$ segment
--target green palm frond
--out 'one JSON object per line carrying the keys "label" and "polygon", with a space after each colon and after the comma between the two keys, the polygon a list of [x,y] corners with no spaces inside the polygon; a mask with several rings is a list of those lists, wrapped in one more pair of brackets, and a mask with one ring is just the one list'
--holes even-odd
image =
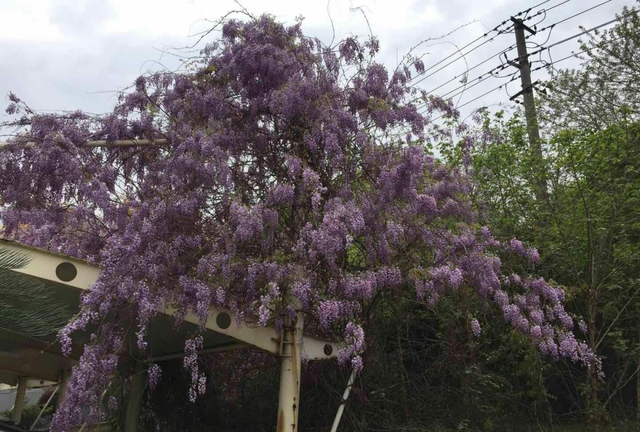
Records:
{"label": "green palm frond", "polygon": [[0,248],[0,269],[7,269],[12,270],[21,268],[27,265],[31,261],[30,257],[26,254],[16,251],[9,249],[4,248]]}
{"label": "green palm frond", "polygon": [[56,286],[42,281],[32,276],[13,271],[25,266],[30,260],[29,256],[23,253],[0,248],[0,328],[23,334],[32,337],[40,338],[52,335],[68,322],[74,313],[72,309],[55,298]]}

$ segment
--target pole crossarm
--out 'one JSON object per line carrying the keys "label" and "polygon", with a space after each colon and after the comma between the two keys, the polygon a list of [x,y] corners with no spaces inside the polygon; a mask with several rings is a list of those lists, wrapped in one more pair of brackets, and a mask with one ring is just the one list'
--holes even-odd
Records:
{"label": "pole crossarm", "polygon": [[535,86],[539,84],[539,81],[536,81],[525,87],[523,89],[512,96],[510,98],[511,102],[512,101],[527,92],[533,91],[532,90]]}
{"label": "pole crossarm", "polygon": [[[27,264],[12,271],[39,278],[47,281],[65,285],[82,290],[89,290],[91,286],[98,278],[100,272],[99,267],[82,260],[41,249],[6,240],[0,240],[0,248],[27,255],[30,259]],[[274,327],[261,327],[250,317],[241,320],[231,311],[221,308],[211,308],[205,325],[206,329],[219,334],[225,335],[245,344],[276,355],[280,355],[280,336]],[[337,358],[338,348],[337,343],[310,336],[304,336],[302,345],[303,355],[310,360],[319,360]],[[184,317],[184,321],[200,326],[200,318],[190,310]],[[174,306],[167,304],[160,308],[161,313],[174,317],[178,312]]]}
{"label": "pole crossarm", "polygon": [[533,29],[524,24],[524,22],[522,19],[514,18],[516,17],[511,17],[511,21],[513,22],[515,26],[521,26],[524,30],[528,31],[531,35],[535,35],[536,34],[536,30]]}

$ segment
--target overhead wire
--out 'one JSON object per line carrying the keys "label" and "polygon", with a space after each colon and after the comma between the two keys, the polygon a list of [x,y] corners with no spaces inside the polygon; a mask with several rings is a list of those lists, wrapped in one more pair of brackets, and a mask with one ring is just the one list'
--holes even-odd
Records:
{"label": "overhead wire", "polygon": [[[429,91],[428,93],[432,93],[459,78],[461,78],[468,74],[471,71],[486,63],[496,57],[501,55],[506,52],[516,47],[515,46],[511,46],[506,49],[502,50],[470,68],[466,69],[464,73],[459,74],[447,81]],[[495,70],[502,66],[497,67],[492,69],[486,72],[481,75],[482,76]]]}
{"label": "overhead wire", "polygon": [[[463,92],[477,85],[487,79],[491,77],[498,78],[509,78],[511,74],[508,76],[502,76],[498,75],[499,72],[509,67],[511,65],[503,63],[504,64],[499,65],[475,78],[467,81],[461,85],[440,96],[441,98],[445,99],[450,94],[460,89],[464,89]],[[501,53],[494,55],[489,58],[481,63],[469,69],[463,74],[459,75],[460,76],[466,75],[467,72],[484,63],[492,58],[505,53],[507,50],[503,50]],[[428,93],[432,93],[439,88],[445,85],[445,83]],[[467,86],[471,82],[475,82],[474,84]],[[450,97],[456,97],[459,93],[458,93]],[[451,80],[446,83],[452,82]],[[457,75],[454,79],[458,77]]]}
{"label": "overhead wire", "polygon": [[[492,59],[516,48],[518,44],[513,44],[508,47],[489,57],[470,68],[466,69],[463,73],[456,75],[452,78],[436,87],[427,93],[431,93],[458,79],[468,75],[469,72],[486,63]],[[436,71],[410,84],[412,85],[416,85],[443,69],[483,45],[493,40],[494,36],[492,38],[463,54],[459,57]],[[564,0],[564,1],[549,8],[542,9],[535,14],[526,18],[527,21],[541,14],[546,14],[547,11],[567,3],[572,0]],[[457,51],[459,52],[486,36],[492,31],[496,30],[507,22],[509,22],[506,20],[487,33],[461,48]],[[513,16],[518,16],[547,3],[551,0],[547,0],[531,7]],[[455,55],[454,53],[414,77],[414,79],[432,69],[439,64]],[[481,75],[479,78],[500,68],[502,68],[499,66]],[[496,36],[513,27],[511,24],[508,28],[498,33]],[[418,99],[417,97],[414,101]]]}
{"label": "overhead wire", "polygon": [[[570,20],[595,9],[613,1],[614,0],[605,0],[605,1],[589,8],[570,16],[560,20],[554,23],[544,27],[538,30],[536,30],[536,34],[545,31],[565,22]],[[526,36],[525,40],[531,38],[536,35],[534,34],[530,35]]]}
{"label": "overhead wire", "polygon": [[[483,46],[488,43],[493,41],[495,37],[500,35],[506,32],[506,29],[498,32],[496,35],[480,44],[471,49],[453,60],[449,62],[437,69],[433,72],[427,75],[424,75],[427,71],[426,69],[423,74],[420,74],[424,76],[417,81],[410,84],[416,85],[446,68],[459,60],[464,58],[467,55]],[[514,25],[512,25],[506,28],[509,29]],[[441,61],[435,65],[443,63]],[[433,70],[433,67],[429,68]]]}
{"label": "overhead wire", "polygon": [[[614,23],[625,16],[619,16],[614,19],[588,29],[558,41],[529,54],[528,57],[542,52],[546,50],[550,53],[550,49],[563,44],[580,36]],[[576,53],[573,53],[558,60],[553,61],[550,56],[551,62],[547,62],[541,59],[537,61],[544,64],[530,70],[532,72],[547,68],[552,68],[556,70],[554,65],[588,52],[588,50],[584,50]],[[507,82],[502,84],[463,104],[456,107],[458,109],[468,105],[473,102],[493,92],[502,88],[506,89],[508,84],[516,80],[518,77],[512,76]],[[480,79],[484,74],[477,78],[479,81],[448,98],[452,99],[470,88],[474,87],[490,77],[495,77],[491,72],[499,69],[503,69],[507,66],[503,64],[486,73],[491,74],[482,79]],[[584,11],[576,16],[609,2],[609,0]],[[463,86],[461,86],[443,95],[446,96]],[[441,115],[431,121],[436,121],[445,115]],[[551,30],[559,23],[556,23],[552,26],[550,26]],[[563,22],[571,18],[563,19]],[[550,34],[547,38],[546,43],[550,37]],[[507,77],[502,77],[496,76],[500,78],[509,78]],[[490,57],[492,59],[495,55]],[[615,40],[610,41],[614,42]]]}
{"label": "overhead wire", "polygon": [[616,17],[616,18],[591,28],[575,34],[559,41],[555,42],[550,45],[541,48],[528,54],[529,57],[533,56],[546,50],[549,50],[554,47],[560,45],[583,35],[591,32],[598,29],[616,22],[620,20],[624,16]]}
{"label": "overhead wire", "polygon": [[[591,50],[588,49],[577,52],[576,52],[564,57],[558,60],[553,61],[550,63],[531,69],[532,73],[534,71],[540,70],[544,68],[553,67],[558,63],[578,56],[578,55],[586,53],[590,51]],[[619,40],[624,39],[622,38],[617,38],[609,41],[609,43],[618,41]],[[543,61],[543,63],[547,63],[545,62]]]}
{"label": "overhead wire", "polygon": [[[505,20],[492,29],[486,32],[464,46],[423,71],[412,78],[413,80],[427,73],[456,55],[459,54],[461,55],[430,74],[410,84],[415,85],[421,82],[452,64],[463,58],[468,54],[474,51],[487,43],[493,41],[495,37],[505,33],[514,26],[511,24],[506,29],[500,30],[500,28],[509,22],[509,20]],[[518,16],[525,14],[538,7],[549,2],[551,0],[545,0],[525,10],[521,11],[513,16]],[[491,34],[493,31],[498,33],[479,45],[464,53],[462,51]],[[541,14],[542,11],[539,12],[526,19],[530,19]],[[565,0],[566,2],[571,0]]]}
{"label": "overhead wire", "polygon": [[[468,85],[469,81],[468,81],[441,96],[444,100],[450,93],[456,92],[455,91],[463,88],[462,93],[463,92],[478,85],[486,80],[490,77],[503,78],[508,78],[510,77],[500,76],[496,74],[510,66],[504,63],[499,65],[475,78],[470,81],[475,81],[474,84]],[[463,73],[455,76],[451,79],[437,87],[427,93],[432,93],[447,84],[453,81],[457,78],[465,76],[469,72],[496,57],[498,57],[517,47],[517,43],[512,45],[491,56],[479,63],[468,69]],[[458,92],[449,98],[453,98],[462,92]],[[548,36],[546,43],[551,35],[551,31]],[[412,101],[418,100],[417,98]],[[493,75],[495,71],[496,75]]]}
{"label": "overhead wire", "polygon": [[[464,104],[457,106],[456,109],[462,108],[491,93],[502,88],[517,79],[515,76],[514,78],[513,78],[507,82],[500,85],[492,89],[473,99],[464,103]],[[441,115],[431,120],[432,122],[437,120],[445,116],[446,115]]]}
{"label": "overhead wire", "polygon": [[[456,107],[458,109],[466,106],[487,95],[497,90],[501,89],[517,79],[517,77],[512,77],[509,81],[498,86],[469,101],[468,101],[463,104]],[[556,64],[569,59],[577,56],[586,52],[586,50],[574,53],[561,59],[554,61],[552,65],[543,65],[535,68],[530,71],[535,71],[554,66]],[[441,115],[431,120],[432,122],[438,120],[446,115]]]}
{"label": "overhead wire", "polygon": [[567,3],[571,1],[572,0],[566,0],[559,3],[548,8],[544,8],[543,10],[547,12],[548,12]]}
{"label": "overhead wire", "polygon": [[557,25],[565,22],[583,14],[591,11],[595,9],[613,1],[614,0],[605,0],[605,1],[582,11],[573,15],[563,19],[555,23],[554,25]]}

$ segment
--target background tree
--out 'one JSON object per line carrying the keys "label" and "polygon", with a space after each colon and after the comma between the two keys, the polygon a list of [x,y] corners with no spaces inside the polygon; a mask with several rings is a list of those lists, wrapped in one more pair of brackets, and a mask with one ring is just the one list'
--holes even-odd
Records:
{"label": "background tree", "polygon": [[[635,314],[638,301],[638,255],[637,251],[639,211],[638,202],[639,129],[636,123],[623,123],[599,132],[562,131],[545,146],[548,153],[549,202],[539,203],[533,194],[536,183],[531,175],[531,160],[524,137],[526,130],[517,118],[504,123],[510,130],[509,138],[480,149],[475,159],[480,183],[478,193],[488,209],[487,217],[496,231],[505,236],[517,235],[538,246],[541,252],[540,272],[567,288],[572,311],[588,320],[585,328],[591,348],[598,349],[606,359],[605,366],[613,386],[602,390],[603,408],[607,408],[617,393],[635,377],[638,351]],[[598,382],[590,381],[587,399],[592,410],[597,411]],[[538,223],[540,212],[549,216],[550,224],[542,229]]]}
{"label": "background tree", "polygon": [[[605,368],[611,380],[601,388],[592,372],[585,389],[576,387],[574,393],[584,393],[591,418],[601,418],[606,410],[613,409],[622,414],[631,408],[633,400],[620,394],[627,391],[638,375],[638,324],[637,317],[639,280],[637,244],[640,209],[638,205],[638,168],[640,164],[638,142],[638,47],[640,31],[637,9],[625,9],[618,24],[613,28],[596,36],[582,47],[588,52],[586,62],[582,70],[559,71],[548,84],[549,92],[542,95],[541,113],[543,132],[549,138],[544,147],[546,159],[543,163],[532,158],[527,149],[526,131],[519,116],[505,118],[501,113],[493,120],[487,115],[479,117],[478,143],[474,160],[480,201],[487,207],[487,222],[503,237],[517,236],[540,248],[542,258],[539,268],[542,274],[566,287],[572,311],[586,318],[586,333],[591,349],[596,350],[605,358]],[[544,200],[535,199],[535,172],[544,172],[548,180],[549,197]],[[577,386],[572,377],[566,386]]]}
{"label": "background tree", "polygon": [[551,96],[540,95],[544,101],[539,111],[540,119],[545,131],[549,135],[567,128],[593,130],[601,130],[611,125],[640,119],[640,22],[637,8],[629,8],[625,7],[618,16],[619,22],[610,29],[589,34],[586,42],[581,43],[581,50],[586,52],[580,57],[584,60],[582,68],[575,70],[559,70],[547,83]]}

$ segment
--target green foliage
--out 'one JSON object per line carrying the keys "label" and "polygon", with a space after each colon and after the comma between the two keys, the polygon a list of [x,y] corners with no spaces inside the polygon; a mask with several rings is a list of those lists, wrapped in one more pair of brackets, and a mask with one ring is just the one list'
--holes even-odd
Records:
{"label": "green foliage", "polygon": [[608,126],[621,123],[630,117],[634,120],[640,119],[640,20],[637,8],[629,8],[625,7],[619,15],[620,22],[612,28],[604,31],[598,31],[588,36],[587,40],[582,42],[582,50],[587,52],[583,55],[583,67],[577,70],[560,70],[547,85],[549,89],[547,96],[541,94],[543,101],[539,114],[546,131],[552,135],[566,128],[591,131],[604,129]]}
{"label": "green foliage", "polygon": [[68,307],[56,300],[53,291],[55,287],[50,286],[35,277],[19,273],[13,270],[23,268],[30,261],[28,256],[8,249],[0,248],[0,328],[37,338],[46,337],[56,333],[72,317],[73,313]]}
{"label": "green foliage", "polygon": [[[557,375],[564,382],[562,391],[572,410],[583,410],[587,407],[600,416],[607,410],[627,412],[633,408],[633,400],[618,397],[632,385],[640,348],[637,313],[640,309],[640,252],[637,246],[640,240],[640,124],[625,120],[601,130],[565,129],[557,132],[544,146],[545,161],[533,157],[527,142],[525,125],[519,115],[506,120],[501,115],[491,118],[485,114],[483,128],[485,136],[502,138],[498,140],[487,140],[475,149],[473,162],[478,185],[477,193],[478,201],[485,209],[485,221],[499,238],[518,237],[539,248],[542,259],[537,272],[565,287],[571,310],[576,317],[585,317],[589,325],[588,344],[603,357],[608,378],[604,385],[591,380],[587,386],[579,370]],[[538,184],[535,173],[543,172],[547,182],[547,195],[543,201],[536,197],[535,189]],[[561,412],[570,409],[564,403],[555,405]],[[589,403],[575,401],[575,392]]]}
{"label": "green foliage", "polygon": [[[28,430],[32,425],[42,410],[43,405],[37,404],[35,405],[30,405],[23,408],[22,414],[19,425]],[[54,407],[50,405],[44,411],[36,427],[36,429],[41,425],[50,423],[54,411]],[[8,410],[0,412],[0,418],[10,419],[12,414],[13,410]]]}

